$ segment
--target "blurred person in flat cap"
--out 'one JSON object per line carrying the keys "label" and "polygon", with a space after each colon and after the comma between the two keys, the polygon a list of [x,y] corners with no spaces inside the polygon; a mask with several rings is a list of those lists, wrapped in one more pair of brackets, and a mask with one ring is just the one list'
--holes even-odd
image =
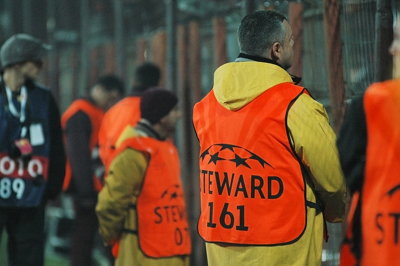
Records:
{"label": "blurred person in flat cap", "polygon": [[178,100],[174,94],[167,90],[158,88],[145,91],[142,95],[140,104],[141,118],[135,127],[129,126],[123,131],[117,142],[116,149],[105,182],[105,186],[99,194],[96,210],[99,221],[101,235],[106,243],[113,246],[113,252],[116,257],[116,265],[153,265],[172,266],[189,265],[189,255],[191,251],[191,245],[183,190],[180,173],[180,164],[177,150],[170,138],[174,132],[176,123],[181,115],[176,105]]}
{"label": "blurred person in flat cap", "polygon": [[64,176],[65,160],[59,111],[51,92],[47,89],[35,83],[43,63],[42,59],[50,47],[39,40],[27,34],[16,34],[5,41],[0,50],[1,71],[0,88],[0,233],[5,229],[8,234],[8,253],[9,265],[40,266],[44,265],[44,218],[45,206],[48,199],[54,199],[61,191]]}
{"label": "blurred person in flat cap", "polygon": [[343,170],[352,197],[348,215],[346,236],[342,244],[340,262],[340,266],[357,265],[372,265],[376,266],[385,265],[400,265],[399,247],[400,231],[400,161],[399,157],[400,151],[400,26],[399,13],[397,13],[397,20],[393,27],[394,38],[389,50],[393,58],[393,79],[372,84],[366,90],[363,95],[356,96],[351,102],[346,111],[345,117],[337,143]]}

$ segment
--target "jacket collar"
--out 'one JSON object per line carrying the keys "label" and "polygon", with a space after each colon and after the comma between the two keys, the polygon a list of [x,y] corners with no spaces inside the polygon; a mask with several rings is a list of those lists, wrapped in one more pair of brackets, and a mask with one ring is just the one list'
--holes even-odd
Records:
{"label": "jacket collar", "polygon": [[[259,56],[251,55],[243,53],[238,54],[238,58],[243,58],[248,59],[254,61],[268,63],[276,65],[284,69],[282,66],[275,61],[271,60],[271,59]],[[302,78],[300,77],[298,77],[289,73],[293,81],[296,85],[301,82]]]}
{"label": "jacket collar", "polygon": [[162,138],[153,128],[150,123],[145,119],[141,119],[137,124],[135,128],[137,130],[142,132],[149,137],[152,138],[162,141],[166,140],[164,139],[166,138]]}

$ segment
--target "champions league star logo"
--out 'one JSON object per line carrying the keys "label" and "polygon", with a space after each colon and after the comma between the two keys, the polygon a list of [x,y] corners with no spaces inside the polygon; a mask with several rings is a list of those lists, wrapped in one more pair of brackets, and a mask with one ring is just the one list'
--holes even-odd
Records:
{"label": "champions league star logo", "polygon": [[171,186],[167,189],[163,191],[160,198],[168,200],[171,200],[169,201],[176,199],[180,197],[183,198],[183,196],[180,189],[180,185],[176,184]]}
{"label": "champions league star logo", "polygon": [[235,168],[241,167],[252,168],[257,166],[261,166],[264,168],[266,164],[270,167],[274,168],[273,166],[254,153],[250,151],[245,148],[235,145],[229,144],[214,144],[209,147],[199,156],[202,161],[206,160],[207,163],[216,165],[218,162],[223,161],[231,162],[237,167]]}
{"label": "champions league star logo", "polygon": [[400,191],[400,184],[399,184],[395,186],[389,190],[386,194],[390,197],[391,197],[396,193],[394,192]]}

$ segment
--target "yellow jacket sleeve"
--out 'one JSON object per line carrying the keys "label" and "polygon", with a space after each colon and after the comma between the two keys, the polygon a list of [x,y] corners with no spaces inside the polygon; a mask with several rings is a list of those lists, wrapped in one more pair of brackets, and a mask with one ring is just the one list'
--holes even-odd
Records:
{"label": "yellow jacket sleeve", "polygon": [[336,136],[329,124],[327,113],[322,105],[313,99],[308,95],[302,94],[294,103],[288,113],[288,126],[296,152],[299,157],[308,170],[313,188],[322,204],[323,202],[325,219],[330,222],[338,222],[342,221],[345,214],[346,196],[346,188],[344,179],[339,160],[338,153],[336,146]]}
{"label": "yellow jacket sleeve", "polygon": [[125,223],[125,219],[128,213],[129,207],[131,204],[135,204],[148,163],[145,156],[141,152],[131,149],[126,149],[113,160],[110,166],[109,173],[105,180],[105,185],[99,194],[96,209],[97,216],[99,221],[99,229],[104,241],[107,243],[111,244],[118,240],[120,236]]}

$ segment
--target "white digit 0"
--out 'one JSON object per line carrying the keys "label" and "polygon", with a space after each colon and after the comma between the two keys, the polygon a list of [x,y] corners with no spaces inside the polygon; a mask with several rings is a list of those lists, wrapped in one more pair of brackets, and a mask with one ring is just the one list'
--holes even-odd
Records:
{"label": "white digit 0", "polygon": [[0,182],[0,197],[4,199],[8,199],[11,195],[11,180],[8,178],[2,178]]}
{"label": "white digit 0", "polygon": [[3,157],[0,161],[0,170],[4,175],[8,175],[12,174],[15,168],[15,162],[11,159],[8,157]]}
{"label": "white digit 0", "polygon": [[25,187],[25,184],[23,180],[19,178],[18,178],[14,180],[12,186],[12,190],[16,193],[16,197],[17,199],[21,199],[23,195]]}
{"label": "white digit 0", "polygon": [[43,167],[40,161],[36,159],[34,159],[30,161],[28,167],[28,174],[29,172],[30,176],[35,177],[38,175],[44,174],[43,173]]}

